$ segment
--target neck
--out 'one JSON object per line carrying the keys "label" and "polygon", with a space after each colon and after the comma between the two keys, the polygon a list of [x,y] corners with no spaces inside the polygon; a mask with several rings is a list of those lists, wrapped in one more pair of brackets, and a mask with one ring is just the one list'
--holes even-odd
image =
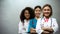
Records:
{"label": "neck", "polygon": [[39,19],[41,17],[36,17],[34,18]]}
{"label": "neck", "polygon": [[25,19],[28,21],[30,19]]}
{"label": "neck", "polygon": [[45,16],[46,19],[48,19],[50,18]]}

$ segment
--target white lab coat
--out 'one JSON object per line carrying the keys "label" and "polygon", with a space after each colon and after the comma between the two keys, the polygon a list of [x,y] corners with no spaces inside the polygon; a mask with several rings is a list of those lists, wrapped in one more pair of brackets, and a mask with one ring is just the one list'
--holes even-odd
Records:
{"label": "white lab coat", "polygon": [[39,34],[40,34],[44,31],[40,28],[45,27],[52,27],[54,31],[54,33],[58,30],[58,26],[57,22],[55,18],[49,18],[48,23],[45,23],[44,20],[45,17],[40,19],[37,21],[36,30],[36,32]]}
{"label": "white lab coat", "polygon": [[[18,27],[19,27],[19,29],[18,33],[21,34],[19,33],[26,34],[27,34],[28,30],[29,22],[31,20],[26,21],[28,20],[24,20],[24,27],[23,24],[20,20]],[[25,28],[27,30],[22,29]]]}

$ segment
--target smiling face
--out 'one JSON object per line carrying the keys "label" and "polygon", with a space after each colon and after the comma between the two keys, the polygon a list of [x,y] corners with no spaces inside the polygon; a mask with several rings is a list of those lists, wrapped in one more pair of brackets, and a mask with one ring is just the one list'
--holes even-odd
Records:
{"label": "smiling face", "polygon": [[49,17],[51,13],[51,11],[50,7],[47,6],[43,8],[43,14],[45,17]]}
{"label": "smiling face", "polygon": [[36,8],[35,11],[35,17],[40,17],[41,9],[40,8]]}
{"label": "smiling face", "polygon": [[26,19],[29,19],[30,17],[29,11],[27,10],[25,10],[24,15]]}

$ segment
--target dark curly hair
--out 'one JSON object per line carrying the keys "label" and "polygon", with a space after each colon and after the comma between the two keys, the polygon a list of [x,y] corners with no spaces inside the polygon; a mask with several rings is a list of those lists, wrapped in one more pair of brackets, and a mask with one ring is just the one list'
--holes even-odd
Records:
{"label": "dark curly hair", "polygon": [[26,17],[24,15],[25,10],[29,10],[28,11],[30,15],[30,18],[28,19],[33,19],[35,17],[34,10],[30,7],[26,7],[26,8],[22,10],[20,17],[21,20],[24,24],[24,19],[26,19]]}

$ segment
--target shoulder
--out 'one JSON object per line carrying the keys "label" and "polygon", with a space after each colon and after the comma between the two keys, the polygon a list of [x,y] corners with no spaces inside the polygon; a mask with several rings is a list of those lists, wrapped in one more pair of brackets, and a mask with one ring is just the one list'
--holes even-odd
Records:
{"label": "shoulder", "polygon": [[44,18],[40,18],[36,21],[42,21],[43,19]]}
{"label": "shoulder", "polygon": [[19,25],[22,25],[21,19],[19,22]]}
{"label": "shoulder", "polygon": [[56,18],[52,18],[52,21],[55,25],[57,22]]}
{"label": "shoulder", "polygon": [[37,24],[38,23],[42,22],[42,19],[44,18],[40,18],[37,20]]}
{"label": "shoulder", "polygon": [[53,21],[56,21],[56,18],[52,18]]}
{"label": "shoulder", "polygon": [[33,19],[35,18],[31,19],[29,20],[31,21],[35,20]]}

